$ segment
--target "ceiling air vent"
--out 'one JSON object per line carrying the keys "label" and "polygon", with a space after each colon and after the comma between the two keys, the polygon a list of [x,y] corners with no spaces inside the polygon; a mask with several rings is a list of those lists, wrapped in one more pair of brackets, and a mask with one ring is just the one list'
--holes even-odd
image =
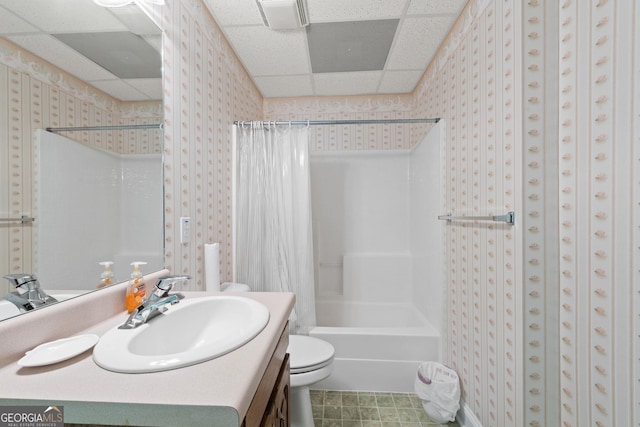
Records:
{"label": "ceiling air vent", "polygon": [[304,0],[256,0],[264,21],[265,25],[274,30],[282,30],[297,29],[308,25],[309,23],[304,2]]}

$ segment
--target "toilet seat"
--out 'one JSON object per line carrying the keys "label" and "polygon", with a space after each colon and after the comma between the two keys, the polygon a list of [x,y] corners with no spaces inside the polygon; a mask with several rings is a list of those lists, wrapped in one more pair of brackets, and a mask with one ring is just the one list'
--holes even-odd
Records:
{"label": "toilet seat", "polygon": [[330,343],[313,337],[298,335],[290,335],[289,340],[288,352],[290,355],[290,369],[291,375],[301,374],[314,371],[319,370],[330,365],[333,361],[335,353],[334,347]]}

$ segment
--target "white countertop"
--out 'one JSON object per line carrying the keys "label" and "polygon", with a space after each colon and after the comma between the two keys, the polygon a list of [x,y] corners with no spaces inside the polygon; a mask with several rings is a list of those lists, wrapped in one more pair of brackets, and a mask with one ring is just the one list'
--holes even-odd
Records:
{"label": "white countertop", "polygon": [[[5,354],[5,338],[14,335],[3,324],[12,320],[11,328],[26,328],[20,332],[28,335],[28,330],[38,326],[31,322],[20,324],[20,317],[0,323],[0,341],[2,345],[0,356],[0,405],[64,405],[65,422],[82,423],[132,425],[227,426],[238,425],[245,415],[287,320],[296,298],[291,293],[244,293],[239,295],[260,301],[269,308],[270,319],[263,331],[251,341],[232,352],[212,360],[188,367],[158,373],[128,374],[115,373],[100,368],[93,362],[91,349],[67,361],[43,367],[24,368],[16,363],[24,351],[34,347],[33,343],[10,354]],[[63,337],[90,333],[100,335],[125,321],[127,313],[122,311],[101,321],[66,335],[57,334],[35,344]],[[184,293],[187,299],[216,293],[191,292]],[[38,314],[45,319],[46,310]],[[81,297],[76,303],[85,304]],[[35,315],[29,312],[24,318]]]}

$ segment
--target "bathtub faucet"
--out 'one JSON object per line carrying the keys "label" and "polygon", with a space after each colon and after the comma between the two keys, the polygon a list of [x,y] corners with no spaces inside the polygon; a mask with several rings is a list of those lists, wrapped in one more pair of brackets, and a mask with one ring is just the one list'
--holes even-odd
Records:
{"label": "bathtub faucet", "polygon": [[2,276],[9,281],[16,290],[5,295],[4,299],[14,304],[22,312],[24,312],[39,308],[46,305],[50,305],[58,302],[58,300],[46,294],[41,288],[36,276],[32,274],[19,273]]}

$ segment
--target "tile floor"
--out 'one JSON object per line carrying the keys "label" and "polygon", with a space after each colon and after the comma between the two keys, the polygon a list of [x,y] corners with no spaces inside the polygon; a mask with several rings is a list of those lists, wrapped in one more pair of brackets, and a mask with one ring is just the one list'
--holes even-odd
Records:
{"label": "tile floor", "polygon": [[[421,401],[415,394],[401,393],[311,390],[311,398],[315,427],[415,427],[441,425],[429,420],[422,407]],[[459,426],[455,423],[444,424],[448,427]]]}

